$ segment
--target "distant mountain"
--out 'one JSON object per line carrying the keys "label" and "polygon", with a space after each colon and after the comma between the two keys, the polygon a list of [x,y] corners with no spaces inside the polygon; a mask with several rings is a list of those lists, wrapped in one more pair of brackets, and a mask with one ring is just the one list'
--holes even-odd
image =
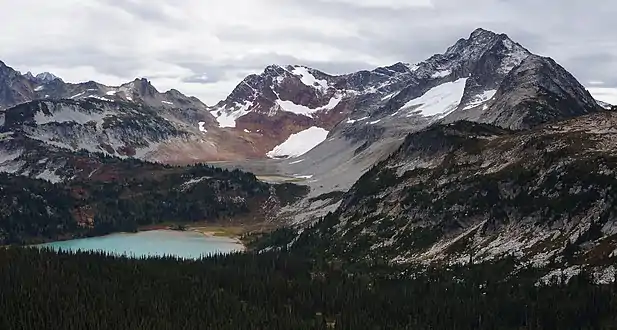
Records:
{"label": "distant mountain", "polygon": [[42,72],[44,73],[37,74],[35,78],[39,81],[43,83],[48,83],[53,81],[57,79],[60,80],[62,80],[60,78],[51,73],[47,72]]}
{"label": "distant mountain", "polygon": [[[212,106],[174,90],[159,92],[147,79],[139,79],[117,86],[107,86],[93,81],[76,84],[66,83],[50,74],[23,75],[0,62],[0,109],[6,109],[6,116],[21,112],[25,108],[9,109],[20,104],[37,101],[26,108],[41,109],[41,104],[60,113],[69,112],[80,118],[62,118],[39,109],[46,120],[14,121],[2,128],[3,134],[26,134],[30,139],[36,136],[40,143],[76,150],[81,147],[123,157],[131,157],[176,164],[225,160],[233,161],[273,157],[294,159],[276,161],[274,171],[296,176],[310,177],[314,195],[346,189],[372,165],[396,149],[408,133],[420,130],[434,123],[468,120],[514,129],[527,129],[541,124],[602,110],[585,89],[566,71],[551,59],[534,55],[506,35],[477,28],[468,38],[459,40],[442,54],[437,54],[422,62],[412,64],[400,62],[389,66],[342,75],[332,75],[300,65],[270,65],[260,74],[249,75],[241,81],[227,98]],[[110,118],[130,118],[148,122],[128,127],[126,123]],[[152,135],[156,130],[160,132],[157,138]]]}
{"label": "distant mountain", "polygon": [[46,72],[34,76],[29,72],[24,75],[0,62],[0,107],[5,109],[19,104],[35,100],[55,100],[64,99],[79,100],[96,98],[111,101],[120,101],[137,103],[155,107],[171,108],[176,107],[185,107],[206,108],[205,104],[193,97],[186,96],[176,90],[172,90],[162,93],[155,89],[147,79],[142,78],[117,86],[108,86],[92,81],[77,84],[67,83],[53,74]]}

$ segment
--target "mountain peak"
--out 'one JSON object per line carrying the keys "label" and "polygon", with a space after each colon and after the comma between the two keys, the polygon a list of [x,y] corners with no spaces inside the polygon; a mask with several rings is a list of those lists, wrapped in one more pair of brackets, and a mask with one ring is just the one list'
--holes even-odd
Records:
{"label": "mountain peak", "polygon": [[475,51],[483,49],[488,49],[498,41],[501,36],[491,31],[479,28],[474,30],[467,39],[461,38],[453,45],[447,49],[445,55],[458,54],[466,52],[471,52],[475,53]]}
{"label": "mountain peak", "polygon": [[141,77],[143,78],[135,78],[133,82],[141,84],[150,84],[149,80],[147,78]]}
{"label": "mountain peak", "polygon": [[53,81],[57,79],[61,80],[60,78],[53,74],[49,72],[43,72],[38,74],[34,77],[38,80],[44,83],[47,83]]}
{"label": "mountain peak", "polygon": [[29,70],[27,73],[23,75],[25,77],[30,80],[35,80],[36,78]]}
{"label": "mountain peak", "polygon": [[264,74],[268,76],[277,76],[283,74],[287,71],[284,67],[281,66],[276,64],[271,64],[273,65],[268,65],[264,70]]}
{"label": "mountain peak", "polygon": [[470,35],[470,37],[471,39],[481,37],[493,37],[497,36],[497,33],[493,32],[494,31],[487,30],[483,28],[476,28]]}

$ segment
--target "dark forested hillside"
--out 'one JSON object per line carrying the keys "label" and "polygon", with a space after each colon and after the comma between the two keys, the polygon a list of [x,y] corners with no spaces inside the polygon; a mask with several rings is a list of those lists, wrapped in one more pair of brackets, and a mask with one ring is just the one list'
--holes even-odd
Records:
{"label": "dark forested hillside", "polygon": [[607,111],[544,126],[528,131],[512,132],[489,125],[461,121],[450,124],[432,126],[420,132],[409,134],[399,150],[364,174],[344,196],[338,209],[298,235],[278,234],[276,245],[285,246],[292,241],[294,248],[322,251],[334,257],[354,262],[429,263],[448,264],[466,262],[471,258],[474,262],[491,261],[509,256],[516,256],[521,264],[552,265],[556,268],[580,264],[604,267],[615,264],[617,244],[617,129],[617,113]]}
{"label": "dark forested hillside", "polygon": [[285,253],[241,254],[184,262],[168,258],[144,260],[118,258],[89,253],[75,255],[17,248],[0,249],[0,330],[29,329],[149,329],[227,329],[231,330],[280,329],[450,329],[611,329],[617,325],[617,287],[613,285],[598,286],[589,284],[584,276],[574,278],[566,285],[536,287],[533,281],[505,279],[506,264],[483,267],[430,270],[402,279],[361,276],[350,277],[336,268],[316,269],[306,259]]}
{"label": "dark forested hillside", "polygon": [[116,231],[135,231],[140,226],[168,222],[193,222],[200,221],[215,222],[236,220],[246,222],[258,222],[276,210],[276,205],[288,203],[305,192],[302,188],[289,186],[271,186],[257,180],[254,175],[236,170],[231,171],[200,165],[183,168],[162,168],[153,166],[153,171],[149,171],[146,163],[139,175],[128,176],[124,173],[115,181],[77,181],[66,184],[52,184],[43,180],[0,174],[0,244],[23,243],[85,235],[101,235]]}
{"label": "dark forested hillside", "polygon": [[76,202],[68,190],[62,189],[46,181],[10,176],[4,173],[0,173],[0,245],[12,242],[20,242],[25,237],[58,237],[65,233],[78,231],[79,227],[70,211],[76,207]]}

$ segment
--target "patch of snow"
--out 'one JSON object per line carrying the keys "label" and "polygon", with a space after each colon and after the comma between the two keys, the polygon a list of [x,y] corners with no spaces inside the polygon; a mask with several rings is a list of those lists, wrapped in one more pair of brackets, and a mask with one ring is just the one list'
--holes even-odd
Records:
{"label": "patch of snow", "polygon": [[106,92],[106,95],[111,96],[115,95],[118,91],[113,90],[111,91]]}
{"label": "patch of snow", "polygon": [[310,179],[315,175],[294,175],[295,178],[302,179]]}
{"label": "patch of snow", "polygon": [[37,92],[43,90],[44,88],[44,86],[40,85],[42,86],[38,86],[33,90]]}
{"label": "patch of snow", "polygon": [[438,71],[431,75],[431,78],[441,78],[449,76],[452,72],[451,70],[441,70],[443,71]]}
{"label": "patch of snow", "polygon": [[326,80],[318,80],[315,76],[310,73],[306,67],[297,66],[290,72],[295,75],[300,76],[301,81],[306,85],[312,87],[318,87],[323,93],[327,90],[329,86]]}
{"label": "patch of snow", "polygon": [[493,98],[494,95],[496,94],[497,90],[487,90],[480,94],[474,96],[470,102],[463,109],[463,110],[467,110],[475,107],[484,103]]}
{"label": "patch of snow", "polygon": [[232,128],[236,126],[236,119],[245,115],[249,112],[248,110],[254,103],[246,100],[245,103],[241,105],[237,103],[233,109],[227,109],[223,108],[216,110],[211,111],[211,114],[216,118],[218,123],[220,127],[225,128],[227,127]]}
{"label": "patch of snow", "polygon": [[415,114],[419,114],[423,116],[435,116],[442,117],[446,115],[457,108],[463,95],[467,78],[462,78],[452,82],[448,82],[435,87],[431,89],[421,96],[408,102],[399,109],[399,111],[409,109],[407,116],[409,117]]}
{"label": "patch of snow", "polygon": [[271,158],[282,157],[289,157],[294,158],[302,155],[314,148],[325,140],[329,132],[323,128],[315,127],[311,127],[303,131],[290,135],[286,141],[279,145],[269,152],[266,155]]}
{"label": "patch of snow", "polygon": [[300,163],[304,161],[304,159],[302,159],[288,163],[288,165],[291,165]]}
{"label": "patch of snow", "polygon": [[114,101],[103,97],[102,97],[95,95],[90,95],[86,98],[91,98],[105,101],[109,102],[113,102]]}
{"label": "patch of snow", "polygon": [[63,179],[50,169],[44,169],[46,170],[42,172],[36,176],[36,178],[41,179],[54,183],[62,182],[64,180]]}
{"label": "patch of snow", "polygon": [[246,133],[252,133],[247,129],[242,130]]}
{"label": "patch of snow", "polygon": [[381,98],[382,102],[383,101],[390,99],[398,93],[398,91],[396,92],[394,92],[387,95]]}
{"label": "patch of snow", "polygon": [[92,171],[88,176],[88,178],[91,178],[94,174],[95,173],[102,167],[98,167]]}
{"label": "patch of snow", "polygon": [[277,104],[280,106],[283,111],[291,112],[292,113],[304,115],[308,115],[315,111],[315,110],[303,105],[299,105],[294,103],[290,101],[276,100]]}
{"label": "patch of snow", "polygon": [[307,116],[311,117],[310,116],[314,113],[320,111],[332,110],[340,103],[342,99],[342,95],[338,94],[333,96],[326,105],[313,109],[303,105],[299,105],[291,101],[284,101],[279,99],[276,101],[280,108],[284,111]]}
{"label": "patch of snow", "polygon": [[129,101],[133,101],[133,98],[129,96],[126,96],[126,97]]}
{"label": "patch of snow", "polygon": [[372,125],[373,125],[378,123],[382,120],[381,119],[374,121],[368,123]]}
{"label": "patch of snow", "polygon": [[208,176],[202,176],[204,177],[194,178],[189,180],[185,182],[181,185],[183,191],[187,189],[191,186],[196,184],[206,179],[212,178]]}
{"label": "patch of snow", "polygon": [[199,127],[199,130],[202,132],[206,133],[207,131],[208,130],[204,127],[205,123],[206,122],[200,122],[198,123]]}
{"label": "patch of snow", "polygon": [[48,98],[50,97],[50,95],[46,95],[43,97]]}
{"label": "patch of snow", "polygon": [[85,92],[81,92],[77,94],[70,97],[72,99],[76,98],[83,95],[84,93],[85,95]]}
{"label": "patch of snow", "polygon": [[329,101],[329,103],[324,106],[317,109],[318,110],[329,110],[333,109],[340,103],[342,99],[342,95],[336,94],[338,95],[333,96]]}
{"label": "patch of snow", "polygon": [[348,119],[346,123],[351,124],[352,124],[358,121],[362,121],[367,119],[371,117],[367,116],[361,118],[353,120],[352,119]]}
{"label": "patch of snow", "polygon": [[167,101],[161,101],[161,103],[169,105],[175,105],[171,102]]}

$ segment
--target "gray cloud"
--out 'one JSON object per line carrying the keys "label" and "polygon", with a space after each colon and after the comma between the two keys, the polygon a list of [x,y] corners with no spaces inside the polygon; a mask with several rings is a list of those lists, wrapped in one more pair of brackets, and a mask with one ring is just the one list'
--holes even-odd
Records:
{"label": "gray cloud", "polygon": [[150,77],[160,89],[175,88],[187,93],[196,95],[211,104],[224,97],[247,74],[261,72],[265,66],[272,64],[303,64],[335,75],[399,62],[418,62],[444,50],[459,39],[467,37],[477,26],[505,33],[533,52],[552,57],[570,71],[582,82],[604,82],[604,87],[617,89],[617,41],[614,37],[614,19],[617,15],[617,3],[599,0],[584,1],[574,0],[431,0],[228,0],[221,2],[194,0],[95,0],[77,5],[72,0],[60,0],[43,4],[37,0],[8,1],[0,0],[4,10],[0,13],[0,24],[16,32],[0,35],[0,59],[25,71],[29,69],[54,71],[67,80],[100,80],[104,83],[115,83],[141,76]]}
{"label": "gray cloud", "polygon": [[178,27],[179,28],[185,25],[182,20],[173,17],[165,13],[162,6],[155,1],[125,0],[90,0],[92,1],[96,1],[102,5],[117,9],[126,13],[137,19],[153,22],[157,24],[165,23],[168,28]]}

